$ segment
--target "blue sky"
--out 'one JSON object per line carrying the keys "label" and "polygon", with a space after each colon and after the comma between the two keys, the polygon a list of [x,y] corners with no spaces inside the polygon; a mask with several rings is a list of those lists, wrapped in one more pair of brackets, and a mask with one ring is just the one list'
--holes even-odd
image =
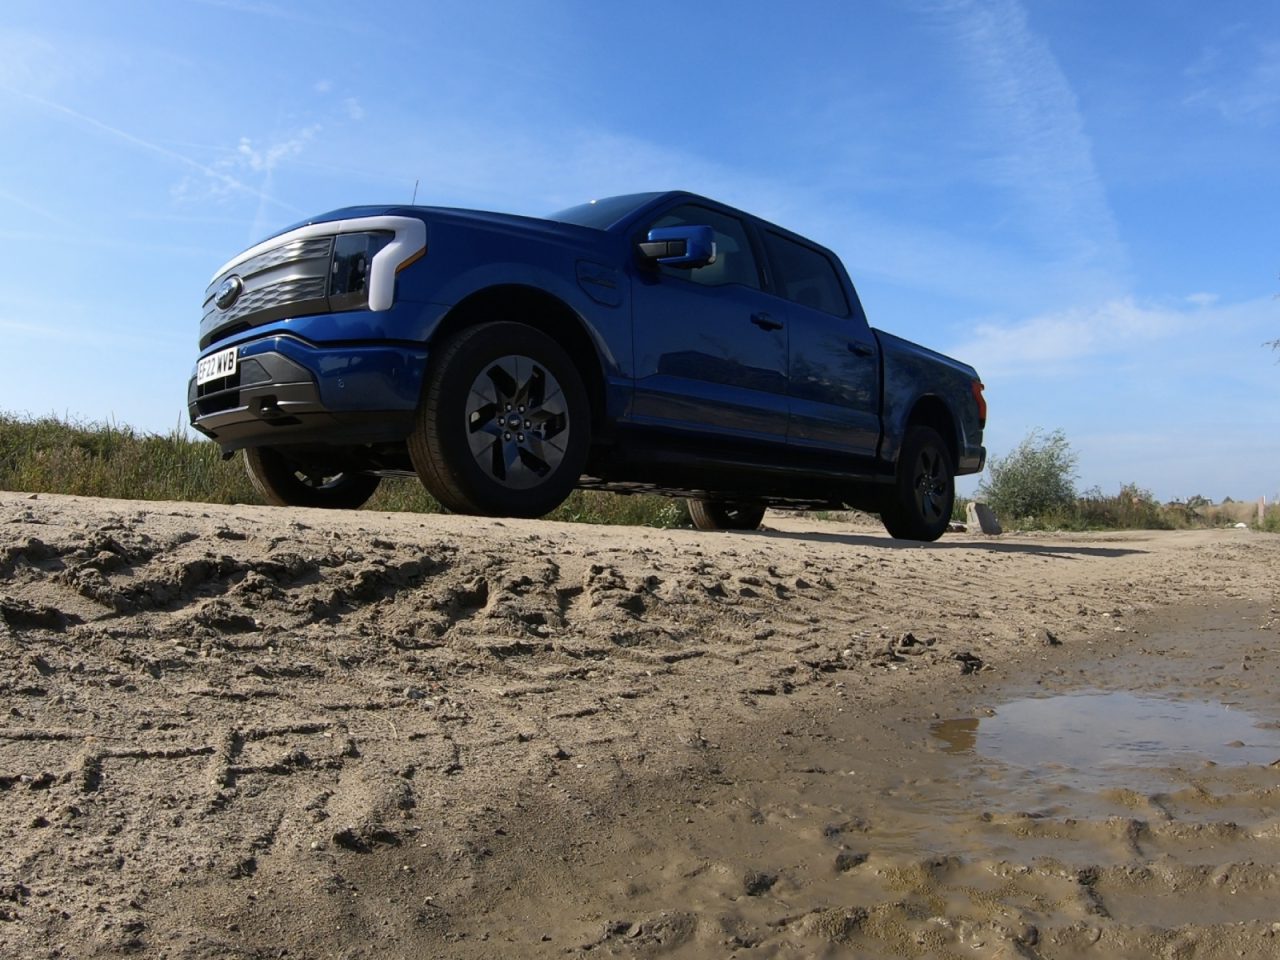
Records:
{"label": "blue sky", "polygon": [[180,423],[204,288],[216,267],[262,236],[314,213],[354,203],[408,202],[418,180],[418,201],[538,214],[604,195],[675,187],[706,193],[815,237],[844,258],[873,324],[954,354],[979,367],[991,406],[988,449],[1003,455],[1033,428],[1064,430],[1079,456],[1079,487],[1137,482],[1162,498],[1276,495],[1280,488],[1280,355],[1262,344],[1280,335],[1280,5],[1251,3],[924,0],[806,3],[369,2],[202,0],[109,3],[8,0],[0,30],[0,234],[8,282],[0,285],[0,410],[109,420],[163,432]]}

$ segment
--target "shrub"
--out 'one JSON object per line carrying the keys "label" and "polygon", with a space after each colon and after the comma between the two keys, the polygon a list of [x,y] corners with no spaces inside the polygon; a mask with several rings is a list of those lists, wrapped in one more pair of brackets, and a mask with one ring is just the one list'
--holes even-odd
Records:
{"label": "shrub", "polygon": [[1265,508],[1265,512],[1261,523],[1257,525],[1257,529],[1267,532],[1280,533],[1280,505],[1273,504]]}
{"label": "shrub", "polygon": [[1003,458],[992,458],[988,466],[988,476],[979,487],[979,495],[985,499],[997,516],[1009,522],[1026,518],[1044,519],[1069,513],[1075,502],[1074,476],[1077,459],[1061,429],[1042,435],[1039,430],[1033,430],[1013,451]]}
{"label": "shrub", "polygon": [[1095,486],[1081,495],[1074,505],[1074,518],[1081,529],[1172,529],[1175,525],[1174,517],[1167,513],[1150,492],[1139,487],[1135,483],[1123,484],[1118,495],[1106,496]]}

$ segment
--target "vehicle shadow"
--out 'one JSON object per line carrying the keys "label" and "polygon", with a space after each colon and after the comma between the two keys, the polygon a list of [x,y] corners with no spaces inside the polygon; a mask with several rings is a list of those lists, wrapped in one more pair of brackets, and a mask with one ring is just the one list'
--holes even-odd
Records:
{"label": "vehicle shadow", "polygon": [[915,549],[944,550],[951,549],[975,550],[994,553],[1006,553],[1047,556],[1073,556],[1113,558],[1148,553],[1146,550],[1129,547],[1107,547],[1072,544],[1053,545],[1020,543],[1001,541],[988,542],[973,540],[958,542],[938,541],[927,543],[866,535],[816,532],[785,531],[767,529],[758,531],[756,535],[772,538],[835,543],[892,550]]}

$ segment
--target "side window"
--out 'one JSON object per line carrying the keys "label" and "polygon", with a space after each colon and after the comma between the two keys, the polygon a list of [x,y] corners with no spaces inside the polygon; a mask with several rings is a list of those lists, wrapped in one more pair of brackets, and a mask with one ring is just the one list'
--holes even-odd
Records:
{"label": "side window", "polygon": [[710,286],[739,284],[756,289],[760,287],[759,271],[752,252],[745,227],[739,219],[697,205],[683,205],[668,212],[651,223],[649,228],[689,225],[704,225],[712,228],[716,246],[716,262],[691,270],[668,267],[659,268],[663,274]]}
{"label": "side window", "polygon": [[765,231],[765,244],[779,294],[790,301],[837,316],[848,316],[851,311],[837,272],[827,256],[816,250],[769,231]]}

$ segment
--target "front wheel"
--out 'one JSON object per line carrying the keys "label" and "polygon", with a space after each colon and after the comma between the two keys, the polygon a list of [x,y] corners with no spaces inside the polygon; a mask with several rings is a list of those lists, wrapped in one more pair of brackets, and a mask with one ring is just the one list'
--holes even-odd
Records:
{"label": "front wheel", "polygon": [[935,541],[945,532],[950,521],[955,497],[954,470],[950,453],[941,436],[931,427],[918,425],[909,427],[900,452],[896,478],[893,486],[886,496],[881,512],[881,518],[888,531],[894,538],[923,541]]}
{"label": "front wheel", "polygon": [[577,484],[586,463],[591,433],[590,410],[582,378],[568,354],[548,335],[524,324],[494,321],[460,331],[438,350],[428,369],[423,397],[408,444],[414,468],[427,490],[444,506],[458,513],[495,516],[539,517],[556,508]]}
{"label": "front wheel", "polygon": [[714,501],[690,498],[687,502],[691,519],[696,529],[707,531],[726,530],[747,531],[757,529],[761,524],[766,508],[760,504],[732,501]]}
{"label": "front wheel", "polygon": [[380,485],[380,478],[372,475],[323,469],[293,461],[275,447],[247,448],[243,453],[246,470],[252,485],[265,502],[272,505],[340,509],[355,509],[366,503]]}

